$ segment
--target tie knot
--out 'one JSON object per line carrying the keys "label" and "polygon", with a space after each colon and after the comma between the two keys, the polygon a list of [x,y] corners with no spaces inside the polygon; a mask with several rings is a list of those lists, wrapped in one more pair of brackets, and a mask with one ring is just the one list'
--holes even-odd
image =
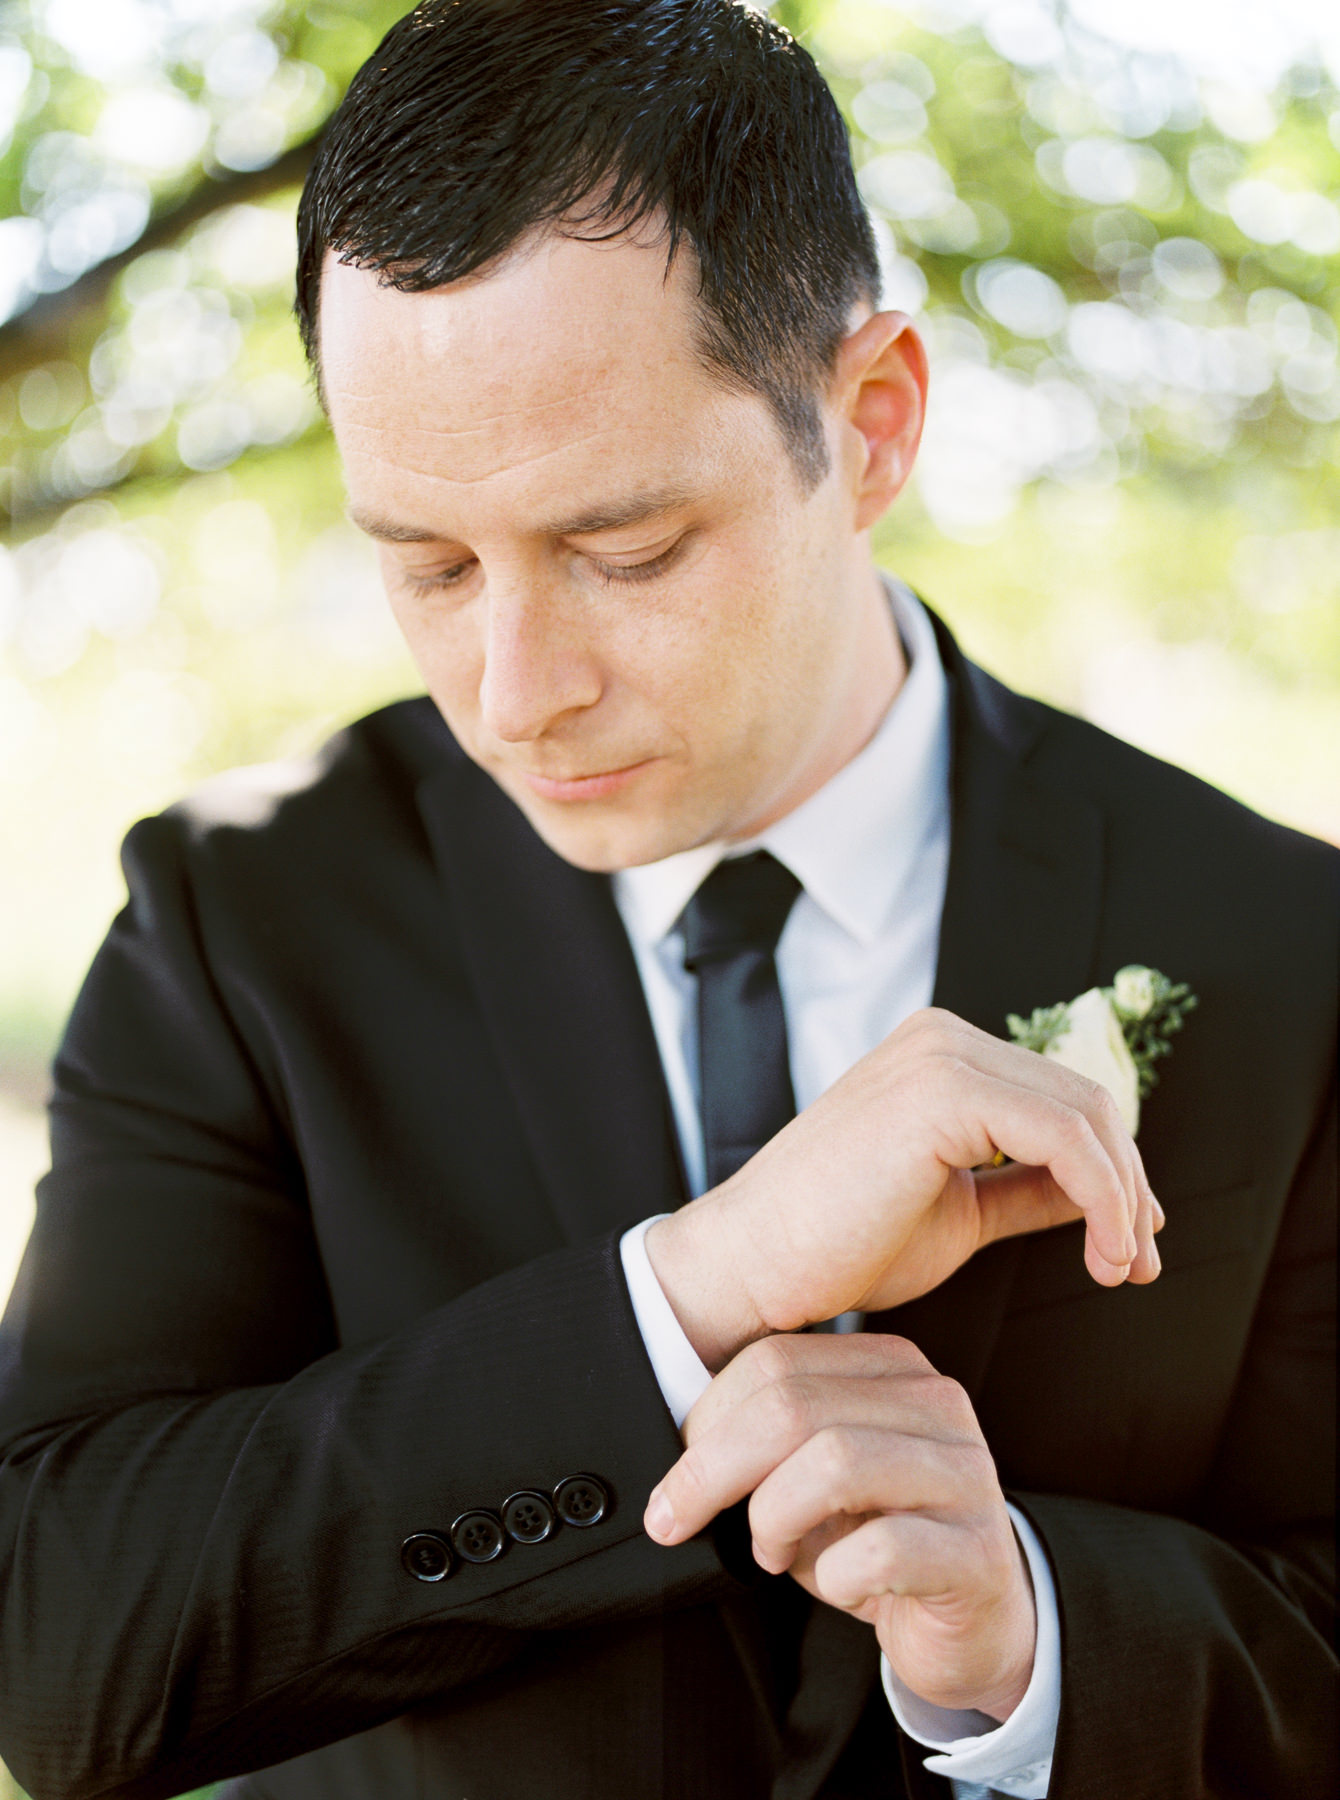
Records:
{"label": "tie knot", "polygon": [[720,862],[695,892],[678,920],[684,939],[684,964],[691,972],[702,962],[729,957],[748,950],[772,955],[802,884],[788,869],[765,850]]}

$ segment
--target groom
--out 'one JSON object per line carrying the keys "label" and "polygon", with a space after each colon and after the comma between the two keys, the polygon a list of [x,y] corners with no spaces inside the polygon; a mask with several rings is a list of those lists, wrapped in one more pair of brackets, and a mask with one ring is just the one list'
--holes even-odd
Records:
{"label": "groom", "polygon": [[[866,1797],[991,1789],[1029,1799],[1326,1793],[1337,1774],[1330,1718],[1328,1377],[1335,1183],[1335,856],[981,674],[908,590],[874,571],[867,535],[909,476],[923,419],[926,365],[909,321],[878,309],[876,268],[835,105],[796,44],[728,0],[546,6],[427,0],[360,72],[325,141],[300,211],[299,314],[362,526],[430,693],[357,724],[308,767],[231,777],[130,836],[130,899],[89,976],[56,1067],[53,1168],[0,1346],[0,1750],[34,1795],[164,1796],[221,1777],[230,1796]],[[1201,996],[1134,1144],[1103,1089],[999,1038],[1007,1014],[1071,997],[1133,961],[1155,963]]]}

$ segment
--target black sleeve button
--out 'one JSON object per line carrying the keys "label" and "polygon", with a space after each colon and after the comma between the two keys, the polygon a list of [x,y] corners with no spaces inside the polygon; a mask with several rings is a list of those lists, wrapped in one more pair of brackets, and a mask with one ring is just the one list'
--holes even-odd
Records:
{"label": "black sleeve button", "polygon": [[509,1536],[519,1543],[532,1544],[542,1542],[554,1532],[556,1521],[554,1508],[546,1494],[532,1491],[521,1491],[510,1496],[504,1503],[501,1520]]}
{"label": "black sleeve button", "polygon": [[554,1505],[560,1519],[566,1524],[580,1528],[594,1526],[604,1518],[609,1508],[609,1495],[603,1484],[594,1476],[583,1474],[565,1478],[554,1491]]}
{"label": "black sleeve button", "polygon": [[401,1562],[406,1572],[417,1580],[429,1583],[440,1581],[450,1574],[452,1565],[451,1553],[447,1541],[436,1532],[419,1532],[405,1539],[401,1549]]}
{"label": "black sleeve button", "polygon": [[473,1510],[459,1516],[451,1527],[451,1542],[460,1558],[471,1563],[487,1563],[501,1555],[505,1547],[506,1539],[500,1522],[494,1513],[484,1510]]}

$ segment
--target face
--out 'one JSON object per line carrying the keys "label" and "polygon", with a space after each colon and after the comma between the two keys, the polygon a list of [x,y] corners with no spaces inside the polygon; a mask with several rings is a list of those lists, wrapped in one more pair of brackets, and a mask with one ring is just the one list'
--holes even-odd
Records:
{"label": "face", "polygon": [[703,368],[692,343],[692,293],[683,257],[666,277],[664,249],[625,238],[600,245],[544,234],[487,276],[414,295],[380,286],[374,274],[327,259],[321,294],[321,360],[331,419],[345,467],[351,516],[376,538],[389,601],[431,694],[463,749],[497,781],[556,852],[583,868],[606,870],[644,863],[707,841],[748,836],[808,797],[865,742],[897,686],[900,655],[863,538],[878,455],[845,386],[825,413],[833,470],[817,488],[806,492],[765,401],[729,390]]}

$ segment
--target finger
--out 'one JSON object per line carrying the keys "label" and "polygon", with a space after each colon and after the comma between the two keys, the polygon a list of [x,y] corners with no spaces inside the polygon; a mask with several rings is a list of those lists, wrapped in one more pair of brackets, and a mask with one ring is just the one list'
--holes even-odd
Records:
{"label": "finger", "polygon": [[795,1374],[756,1390],[692,1441],[648,1499],[646,1530],[663,1543],[680,1542],[704,1527],[718,1512],[755,1491],[767,1476],[817,1433],[839,1424],[900,1426],[909,1433],[955,1441],[978,1433],[970,1404],[960,1387],[928,1370],[881,1380]]}
{"label": "finger", "polygon": [[933,1512],[940,1516],[977,1515],[999,1493],[994,1463],[980,1437],[950,1442],[876,1424],[841,1424],[824,1428],[806,1440],[760,1483],[749,1504],[749,1518],[756,1560],[773,1574],[789,1569],[804,1538],[834,1516],[889,1511]]}
{"label": "finger", "polygon": [[1137,1152],[1135,1176],[1140,1199],[1135,1227],[1138,1251],[1129,1276],[1130,1281],[1143,1284],[1154,1281],[1161,1271],[1161,1259],[1154,1237],[1159,1227],[1159,1221],[1155,1211],[1157,1204]]}
{"label": "finger", "polygon": [[955,1081],[960,1105],[969,1106],[978,1124],[977,1143],[970,1129],[965,1134],[971,1167],[987,1161],[997,1147],[1017,1163],[1048,1168],[1060,1189],[1086,1217],[1085,1261],[1093,1276],[1107,1286],[1123,1281],[1139,1249],[1131,1223],[1132,1211],[1124,1170],[1119,1170],[1085,1109],[1032,1085],[960,1069]]}
{"label": "finger", "polygon": [[985,1066],[1040,1092],[1048,1093],[1082,1110],[1122,1178],[1127,1194],[1129,1222],[1134,1229],[1141,1206],[1152,1194],[1145,1179],[1141,1159],[1112,1094],[1102,1084],[1069,1069],[1055,1059],[1046,1057],[987,1036],[989,1048],[980,1051]]}
{"label": "finger", "polygon": [[756,1393],[774,1384],[807,1375],[852,1378],[884,1378],[907,1373],[932,1372],[929,1362],[914,1344],[893,1334],[860,1332],[851,1334],[801,1333],[773,1335],[746,1346],[720,1371],[687,1415],[684,1424],[684,1442],[690,1445]]}
{"label": "finger", "polygon": [[1121,1177],[1127,1194],[1129,1220],[1137,1249],[1126,1278],[1138,1283],[1153,1281],[1162,1267],[1153,1236],[1164,1221],[1137,1146],[1111,1093],[1101,1085],[1064,1068],[1053,1059],[1037,1057],[1035,1053],[1023,1052],[1025,1061],[1019,1073],[1021,1079],[1038,1079],[1037,1064],[1046,1064],[1045,1078],[1081,1107]]}
{"label": "finger", "polygon": [[834,1606],[851,1612],[886,1595],[915,1596],[926,1600],[947,1596],[974,1584],[980,1552],[975,1533],[958,1523],[919,1513],[883,1513],[825,1547],[816,1559],[810,1577],[820,1598]]}
{"label": "finger", "polygon": [[[1082,1210],[1071,1201],[1047,1169],[1012,1162],[998,1169],[972,1170],[982,1224],[982,1243],[988,1243],[1000,1238],[1042,1231],[1083,1218]],[[1139,1283],[1154,1280],[1162,1269],[1154,1234],[1162,1229],[1165,1214],[1144,1181],[1143,1203],[1137,1212],[1134,1231],[1138,1251],[1127,1273],[1127,1279]]]}
{"label": "finger", "polygon": [[[1073,1204],[1047,1169],[1012,1162],[998,1169],[972,1170],[981,1218],[983,1244],[1011,1236],[1038,1232],[1083,1218],[1082,1210]],[[1138,1252],[1128,1278],[1137,1281],[1153,1279],[1161,1266],[1153,1236],[1164,1224],[1163,1210],[1145,1183],[1145,1208],[1137,1215],[1136,1230]]]}
{"label": "finger", "polygon": [[[1105,1087],[1047,1057],[999,1039],[950,1016],[941,1027],[956,1044],[958,1054],[983,1071],[1059,1100],[1082,1111],[1110,1156],[1126,1191],[1129,1223],[1136,1238],[1136,1279],[1152,1279],[1157,1270],[1157,1255],[1151,1256],[1152,1232],[1159,1227],[1150,1221],[1154,1200],[1138,1150],[1113,1097]],[[982,1161],[999,1161],[994,1155]]]}

